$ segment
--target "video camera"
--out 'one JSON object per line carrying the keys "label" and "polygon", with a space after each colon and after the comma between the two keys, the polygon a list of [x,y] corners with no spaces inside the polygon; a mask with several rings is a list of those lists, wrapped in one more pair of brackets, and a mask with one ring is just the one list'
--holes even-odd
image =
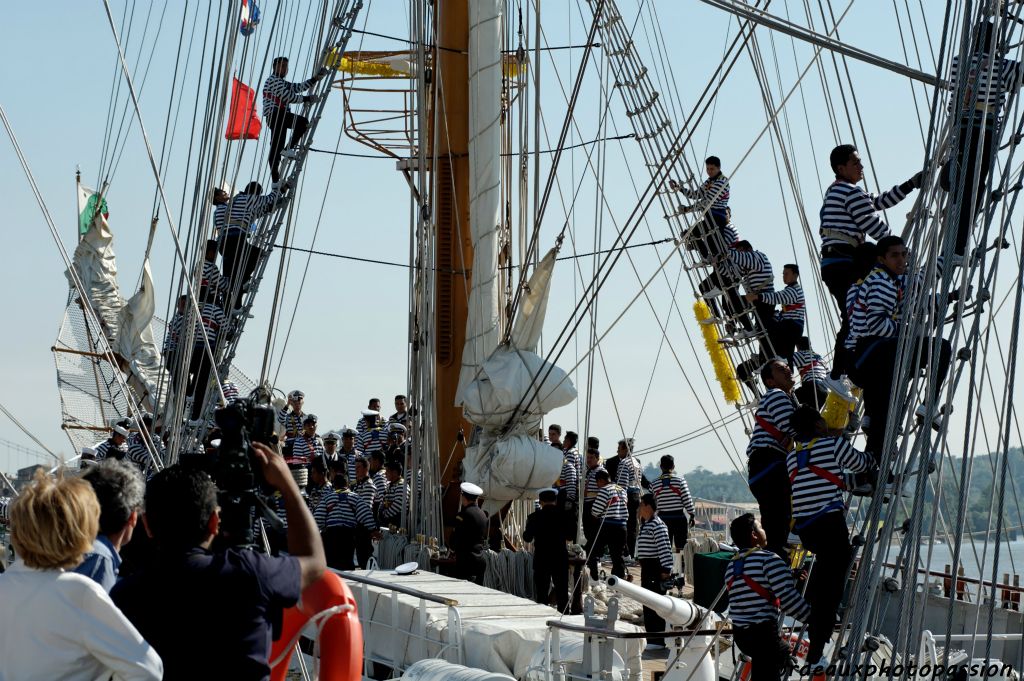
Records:
{"label": "video camera", "polygon": [[212,474],[219,490],[219,501],[221,508],[221,533],[225,543],[232,546],[250,546],[254,545],[253,524],[257,507],[269,524],[283,527],[281,522],[265,503],[266,487],[259,464],[254,459],[252,443],[258,442],[272,446],[277,445],[277,437],[274,431],[275,411],[270,405],[270,393],[259,387],[246,399],[236,399],[224,407],[216,409],[214,415],[221,437]]}

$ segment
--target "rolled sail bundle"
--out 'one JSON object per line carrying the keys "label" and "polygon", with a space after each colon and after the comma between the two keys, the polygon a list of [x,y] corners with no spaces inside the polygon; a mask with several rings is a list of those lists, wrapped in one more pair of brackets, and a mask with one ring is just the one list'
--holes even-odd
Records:
{"label": "rolled sail bundle", "polygon": [[479,485],[485,491],[485,503],[488,508],[500,507],[504,502],[525,498],[535,498],[536,491],[550,486],[559,476],[562,465],[562,455],[560,451],[528,434],[514,434],[498,438],[484,430],[475,444],[467,448],[463,462],[465,479]]}

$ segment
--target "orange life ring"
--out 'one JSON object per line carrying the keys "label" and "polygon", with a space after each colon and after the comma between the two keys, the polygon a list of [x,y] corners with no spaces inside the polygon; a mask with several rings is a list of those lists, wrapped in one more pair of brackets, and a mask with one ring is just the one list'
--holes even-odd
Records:
{"label": "orange life ring", "polygon": [[319,678],[323,681],[358,681],[362,680],[363,656],[363,638],[361,626],[357,615],[355,599],[344,580],[337,574],[328,569],[321,578],[304,590],[297,605],[285,611],[281,636],[272,645],[270,660],[277,660],[284,653],[283,657],[271,670],[271,681],[285,681],[293,649],[293,642],[299,633],[315,615],[336,606],[345,605],[352,606],[350,610],[332,615],[328,618],[321,631]]}

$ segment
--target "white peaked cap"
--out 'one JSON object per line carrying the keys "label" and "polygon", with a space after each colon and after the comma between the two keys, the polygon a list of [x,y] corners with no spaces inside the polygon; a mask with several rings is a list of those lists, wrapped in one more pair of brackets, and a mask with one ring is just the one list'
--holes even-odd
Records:
{"label": "white peaked cap", "polygon": [[483,490],[478,486],[472,483],[468,482],[464,482],[460,484],[460,488],[463,494],[474,497],[483,495]]}

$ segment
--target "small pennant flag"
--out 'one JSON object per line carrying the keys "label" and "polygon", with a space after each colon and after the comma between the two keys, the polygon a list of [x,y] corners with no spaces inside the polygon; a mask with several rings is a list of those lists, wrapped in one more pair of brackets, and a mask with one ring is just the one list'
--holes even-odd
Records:
{"label": "small pennant flag", "polygon": [[260,12],[257,4],[255,0],[242,0],[240,19],[240,33],[244,36],[249,36],[254,32],[260,20]]}
{"label": "small pennant flag", "polygon": [[109,217],[109,213],[107,203],[105,198],[101,198],[94,190],[89,188],[86,185],[78,183],[79,232],[81,236],[88,232],[90,227],[97,212],[97,204],[99,207],[99,211],[105,219]]}

